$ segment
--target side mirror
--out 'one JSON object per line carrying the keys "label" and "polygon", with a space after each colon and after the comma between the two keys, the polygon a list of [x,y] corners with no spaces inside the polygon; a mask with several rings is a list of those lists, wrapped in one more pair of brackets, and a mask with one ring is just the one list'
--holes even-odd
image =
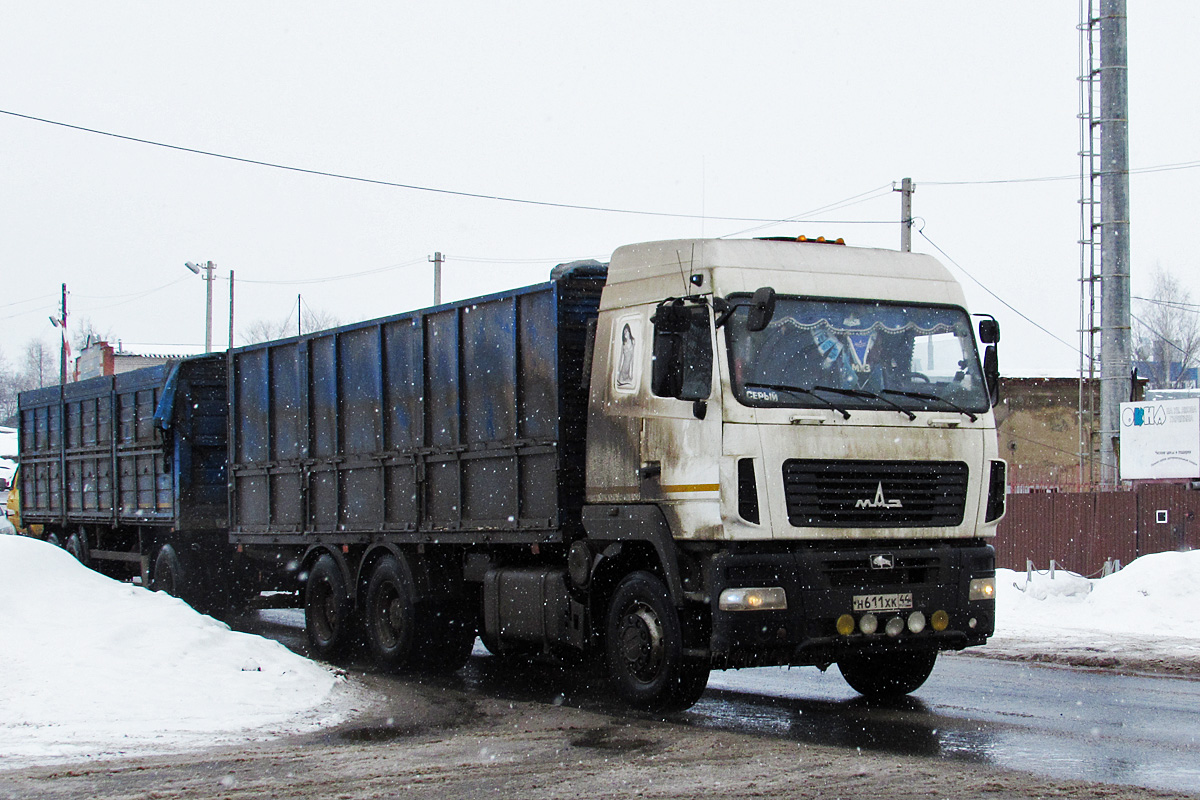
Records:
{"label": "side mirror", "polygon": [[751,332],[760,332],[768,326],[774,315],[776,303],[776,294],[774,289],[770,287],[762,287],[755,291],[751,299],[747,322],[747,329]]}
{"label": "side mirror", "polygon": [[992,318],[988,318],[980,321],[978,326],[980,343],[989,344],[995,344],[999,342],[1000,338],[1000,331],[998,322]]}
{"label": "side mirror", "polygon": [[997,349],[994,344],[990,344],[985,348],[983,363],[984,378],[990,399],[993,406],[997,405],[1000,397],[999,388],[999,373]]}

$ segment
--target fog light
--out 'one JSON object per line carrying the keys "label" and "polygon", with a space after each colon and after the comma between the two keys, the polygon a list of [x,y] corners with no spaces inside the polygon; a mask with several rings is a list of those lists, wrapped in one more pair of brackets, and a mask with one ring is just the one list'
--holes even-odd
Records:
{"label": "fog light", "polygon": [[975,629],[978,624],[977,619],[973,617],[968,620],[968,625],[971,629]]}
{"label": "fog light", "polygon": [[969,589],[969,601],[995,600],[995,581],[994,577],[974,579],[970,582]]}
{"label": "fog light", "polygon": [[859,628],[862,633],[870,635],[875,633],[878,629],[878,619],[874,614],[868,613],[863,616],[859,621]]}
{"label": "fog light", "polygon": [[848,614],[843,614],[836,620],[836,627],[837,631],[840,635],[847,636],[853,633],[855,629],[855,621],[852,615]]}
{"label": "fog light", "polygon": [[931,615],[930,622],[931,627],[936,631],[940,632],[947,629],[950,621],[948,613],[943,610],[937,610]]}
{"label": "fog light", "polygon": [[907,623],[908,628],[912,633],[917,634],[921,633],[924,629],[926,625],[926,618],[922,611],[914,611],[909,615]]}
{"label": "fog light", "polygon": [[722,592],[719,598],[719,609],[725,611],[778,610],[787,610],[786,593],[782,587],[770,587],[768,588],[751,588],[727,589]]}
{"label": "fog light", "polygon": [[899,616],[889,619],[886,624],[885,631],[889,637],[897,637],[905,630],[905,621]]}

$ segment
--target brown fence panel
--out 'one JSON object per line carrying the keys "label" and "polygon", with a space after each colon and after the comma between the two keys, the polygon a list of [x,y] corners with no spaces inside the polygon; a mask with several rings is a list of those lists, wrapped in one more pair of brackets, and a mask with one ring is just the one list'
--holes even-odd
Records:
{"label": "brown fence panel", "polygon": [[1029,559],[1040,569],[1047,568],[1052,558],[1060,567],[1086,575],[1098,573],[1109,560],[1120,560],[1124,565],[1143,554],[1200,548],[1200,493],[1181,484],[1147,484],[1138,487],[1136,491],[1010,494],[1007,499],[1007,513],[999,527],[996,540],[997,566],[1023,571]]}
{"label": "brown fence panel", "polygon": [[1138,487],[1138,548],[1139,554],[1200,548],[1200,524],[1195,520],[1200,509],[1200,493],[1180,484],[1145,484]]}
{"label": "brown fence panel", "polygon": [[1083,574],[1090,575],[1100,570],[1108,559],[1119,560],[1126,565],[1137,556],[1137,540],[1138,518],[1136,493],[1125,491],[1088,493],[1094,499],[1095,509],[1092,529],[1089,536],[1084,537],[1082,553],[1085,568],[1070,567]]}

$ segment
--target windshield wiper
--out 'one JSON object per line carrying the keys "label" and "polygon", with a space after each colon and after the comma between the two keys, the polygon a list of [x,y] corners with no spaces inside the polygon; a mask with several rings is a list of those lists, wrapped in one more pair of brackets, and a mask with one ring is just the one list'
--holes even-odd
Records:
{"label": "windshield wiper", "polygon": [[[758,388],[810,396],[824,404],[830,409],[840,413],[844,419],[849,419],[851,415],[849,412],[817,394],[812,390],[802,387],[777,384],[773,384],[749,382],[742,383],[743,388]],[[822,387],[813,387],[818,389]]]}
{"label": "windshield wiper", "polygon": [[977,416],[972,412],[943,397],[927,393],[895,390],[883,390],[883,394],[892,394],[920,400],[933,401],[940,401],[954,410],[967,416],[971,422],[976,422]]}
{"label": "windshield wiper", "polygon": [[917,419],[915,414],[896,403],[875,393],[867,391],[854,389],[845,389],[822,386],[814,386],[813,391],[825,391],[854,397],[858,397],[878,400],[890,406],[897,411],[907,416],[910,421]]}

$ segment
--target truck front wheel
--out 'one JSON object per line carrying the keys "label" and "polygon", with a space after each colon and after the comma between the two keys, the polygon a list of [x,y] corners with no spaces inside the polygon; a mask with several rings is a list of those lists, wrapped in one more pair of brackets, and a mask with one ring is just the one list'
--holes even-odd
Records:
{"label": "truck front wheel", "polygon": [[929,650],[857,655],[844,657],[838,661],[839,669],[847,683],[856,691],[867,697],[883,699],[903,696],[916,690],[924,683],[931,673],[937,657],[937,651]]}
{"label": "truck front wheel", "polygon": [[306,631],[312,655],[327,662],[346,654],[352,639],[351,601],[346,588],[346,581],[340,568],[332,556],[325,554],[319,557],[310,570],[305,589],[305,611]]}
{"label": "truck front wheel", "polygon": [[611,597],[606,618],[605,649],[608,672],[618,694],[632,706],[655,711],[682,710],[694,704],[706,687],[709,671],[707,662],[684,656],[682,632],[678,614],[662,581],[651,573],[640,571],[630,574],[620,581]]}

